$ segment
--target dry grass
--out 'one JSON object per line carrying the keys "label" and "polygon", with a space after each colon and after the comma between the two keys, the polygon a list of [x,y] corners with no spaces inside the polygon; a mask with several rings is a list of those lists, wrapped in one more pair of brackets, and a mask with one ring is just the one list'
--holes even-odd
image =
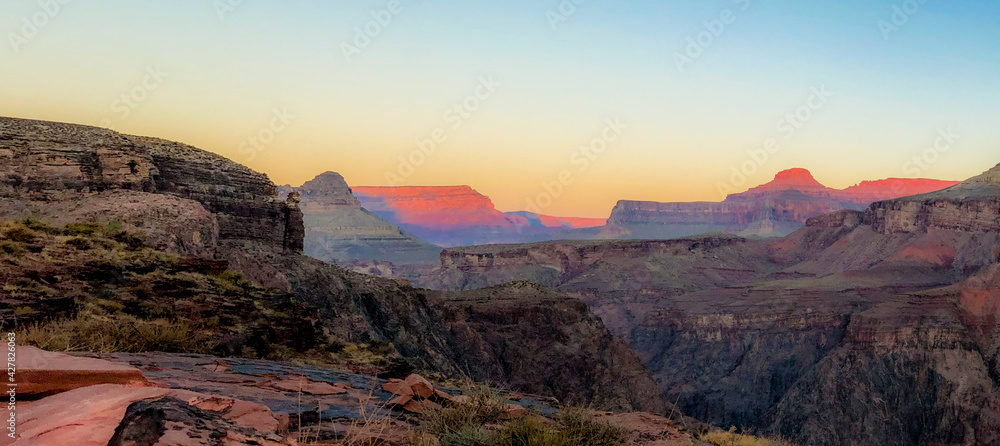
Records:
{"label": "dry grass", "polygon": [[213,346],[207,343],[198,341],[194,335],[194,330],[185,324],[162,321],[145,321],[126,315],[119,315],[103,317],[86,315],[73,319],[54,321],[44,324],[33,324],[22,330],[18,336],[24,343],[49,351],[90,352],[102,353],[125,352],[147,352],[151,351],[172,352],[209,353]]}
{"label": "dry grass", "polygon": [[708,433],[701,435],[699,439],[704,442],[717,446],[794,446],[790,443],[782,440],[775,440],[740,434],[731,431],[729,432],[720,432]]}

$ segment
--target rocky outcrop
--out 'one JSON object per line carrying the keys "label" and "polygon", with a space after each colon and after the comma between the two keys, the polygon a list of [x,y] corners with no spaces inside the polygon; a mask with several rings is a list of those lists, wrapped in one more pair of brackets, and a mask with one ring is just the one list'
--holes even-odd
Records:
{"label": "rocky outcrop", "polygon": [[282,194],[300,193],[301,208],[304,215],[305,235],[305,254],[325,261],[342,264],[363,260],[386,261],[400,265],[437,263],[441,248],[412,235],[363,208],[341,175],[328,171],[297,188],[282,187]]}
{"label": "rocky outcrop", "polygon": [[806,169],[792,169],[778,173],[772,182],[729,196],[721,203],[708,202],[696,203],[668,203],[619,201],[608,221],[608,225],[620,227],[628,238],[674,238],[712,231],[725,231],[750,236],[781,237],[799,229],[808,219],[841,210],[864,210],[871,202],[918,193],[925,193],[953,186],[956,182],[916,179],[891,179],[865,183],[843,190],[833,189],[819,184]]}
{"label": "rocky outcrop", "polygon": [[657,393],[656,385],[648,376],[635,354],[619,339],[613,338],[583,302],[552,291],[533,283],[514,282],[509,284],[462,293],[446,293],[440,302],[444,325],[450,334],[449,343],[458,367],[467,371],[477,381],[508,383],[512,388],[531,393],[556,396],[563,404],[578,405],[587,402],[610,410],[625,411],[634,410],[665,414],[667,408],[660,398],[650,398]]}
{"label": "rocky outcrop", "polygon": [[[300,211],[294,206],[278,200],[276,187],[263,175],[216,155],[185,145],[151,138],[128,136],[103,129],[67,124],[0,118],[0,197],[5,205],[0,218],[10,218],[31,215],[60,219],[69,215],[49,206],[54,202],[68,208],[73,217],[82,216],[124,221],[149,228],[155,240],[184,253],[203,254],[214,249],[212,242],[230,240],[252,240],[292,252],[302,251]],[[177,201],[172,214],[169,206],[162,206],[163,211],[145,211],[127,204],[141,193],[168,195],[192,202]],[[196,210],[198,204],[212,216]]]}
{"label": "rocky outcrop", "polygon": [[[315,353],[323,357],[322,348],[340,343],[389,342],[389,350],[415,367],[449,376],[493,379],[516,388],[549,390],[571,401],[603,407],[662,410],[664,406],[657,395],[640,399],[622,397],[644,381],[651,382],[647,372],[584,306],[564,296],[500,290],[504,304],[546,322],[537,326],[525,324],[522,330],[539,339],[562,337],[563,343],[524,348],[517,339],[496,333],[507,328],[487,319],[495,304],[490,300],[465,299],[466,315],[458,320],[449,302],[461,300],[461,296],[442,297],[441,293],[412,288],[407,282],[360,275],[300,254],[304,237],[302,206],[311,206],[310,197],[329,195],[319,206],[356,206],[340,177],[326,176],[301,192],[291,191],[283,201],[267,177],[221,157],[185,145],[150,138],[126,136],[97,128],[0,118],[0,167],[4,172],[1,197],[11,205],[0,218],[51,217],[70,223],[70,218],[93,218],[97,224],[61,228],[36,221],[0,224],[0,241],[4,241],[0,277],[15,285],[0,290],[0,313],[14,315],[7,324],[54,323],[61,318],[92,318],[98,326],[105,317],[110,330],[118,322],[155,330],[164,325],[176,326],[183,335],[146,346],[129,345],[124,348],[150,348],[254,356]],[[565,369],[529,368],[532,361],[570,364]],[[124,228],[140,230],[158,243],[135,240]],[[490,340],[490,349],[472,355],[478,340]],[[38,182],[27,181],[13,172],[37,173]],[[505,367],[514,363],[527,365],[514,371]],[[162,251],[181,253],[190,257],[164,255]]]}

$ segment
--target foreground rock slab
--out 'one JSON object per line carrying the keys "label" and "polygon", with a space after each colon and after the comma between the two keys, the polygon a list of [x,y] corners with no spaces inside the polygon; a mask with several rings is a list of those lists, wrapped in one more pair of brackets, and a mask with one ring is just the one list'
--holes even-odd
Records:
{"label": "foreground rock slab", "polygon": [[50,352],[27,346],[19,346],[16,353],[18,395],[22,398],[35,399],[79,388],[100,384],[116,384],[128,386],[146,386],[150,384],[139,370],[128,365],[99,359],[74,356],[61,353]]}

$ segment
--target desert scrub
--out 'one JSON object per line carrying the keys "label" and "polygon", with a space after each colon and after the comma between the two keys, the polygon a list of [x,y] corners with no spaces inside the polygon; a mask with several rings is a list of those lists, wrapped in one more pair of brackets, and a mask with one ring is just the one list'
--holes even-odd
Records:
{"label": "desert scrub", "polygon": [[792,444],[782,440],[775,440],[735,433],[735,429],[730,429],[730,432],[714,432],[701,435],[699,439],[706,443],[717,446],[793,446]]}
{"label": "desert scrub", "polygon": [[177,353],[210,353],[214,346],[203,339],[199,339],[193,329],[182,323],[168,323],[164,321],[142,321],[126,315],[116,315],[104,317],[82,314],[76,318],[33,324],[20,331],[19,337],[25,344],[52,351],[111,353],[116,352],[148,352],[155,351]]}
{"label": "desert scrub", "polygon": [[622,427],[596,421],[587,411],[571,408],[565,409],[552,421],[536,415],[530,415],[505,422],[500,419],[506,408],[506,401],[494,390],[486,386],[480,386],[449,407],[429,411],[420,427],[422,433],[438,438],[441,445],[526,446],[625,446],[629,440],[626,430]]}
{"label": "desert scrub", "polygon": [[10,241],[2,241],[0,244],[0,256],[20,257],[20,256],[24,255],[27,251],[23,243],[21,243]]}
{"label": "desert scrub", "polygon": [[485,425],[499,422],[501,415],[506,411],[506,401],[493,389],[487,386],[481,385],[466,394],[464,398],[447,407],[431,410],[421,425],[422,429],[428,433],[443,438],[451,434],[462,432],[467,433],[471,429],[479,429]]}
{"label": "desert scrub", "polygon": [[253,288],[253,283],[245,279],[240,273],[231,270],[227,270],[214,276],[213,279],[216,286],[225,292],[232,293],[241,293]]}
{"label": "desert scrub", "polygon": [[100,230],[100,226],[96,223],[86,222],[81,223],[70,223],[66,225],[62,231],[64,235],[71,236],[92,236]]}
{"label": "desert scrub", "polygon": [[39,234],[26,227],[20,225],[16,225],[5,230],[3,234],[3,239],[14,242],[28,244],[37,241]]}

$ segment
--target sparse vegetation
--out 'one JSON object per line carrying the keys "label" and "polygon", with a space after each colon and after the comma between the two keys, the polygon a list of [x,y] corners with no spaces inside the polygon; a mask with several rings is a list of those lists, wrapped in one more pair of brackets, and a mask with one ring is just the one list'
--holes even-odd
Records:
{"label": "sparse vegetation", "polygon": [[625,430],[621,427],[599,422],[582,409],[565,408],[553,421],[533,414],[512,420],[501,419],[506,409],[506,401],[497,391],[486,386],[478,386],[468,393],[465,398],[448,407],[429,411],[420,427],[420,434],[414,437],[422,442],[428,436],[438,439],[441,446],[479,445],[484,446],[617,446],[626,445],[629,440]]}
{"label": "sparse vegetation", "polygon": [[793,446],[792,444],[782,440],[775,440],[757,437],[750,435],[736,433],[734,428],[727,432],[714,432],[702,434],[699,439],[704,442],[717,446]]}
{"label": "sparse vegetation", "polygon": [[213,346],[194,335],[194,329],[186,324],[170,323],[163,321],[143,321],[123,314],[111,317],[94,317],[90,315],[82,315],[78,318],[33,324],[19,333],[19,338],[26,344],[52,351],[70,351],[107,353],[116,352],[146,352],[151,351],[201,353],[212,352]]}
{"label": "sparse vegetation", "polygon": [[16,222],[0,222],[0,275],[11,278],[0,292],[0,298],[13,298],[7,306],[0,304],[0,312],[12,316],[4,319],[4,328],[19,332],[24,343],[56,351],[138,352],[147,351],[209,353],[221,356],[242,356],[280,360],[311,359],[329,357],[325,349],[329,340],[314,323],[315,315],[305,306],[289,296],[270,293],[233,271],[218,271],[212,264],[184,263],[178,256],[146,248],[139,235],[128,233],[120,222],[101,224],[90,222],[74,223],[57,228],[36,220],[29,219]]}

